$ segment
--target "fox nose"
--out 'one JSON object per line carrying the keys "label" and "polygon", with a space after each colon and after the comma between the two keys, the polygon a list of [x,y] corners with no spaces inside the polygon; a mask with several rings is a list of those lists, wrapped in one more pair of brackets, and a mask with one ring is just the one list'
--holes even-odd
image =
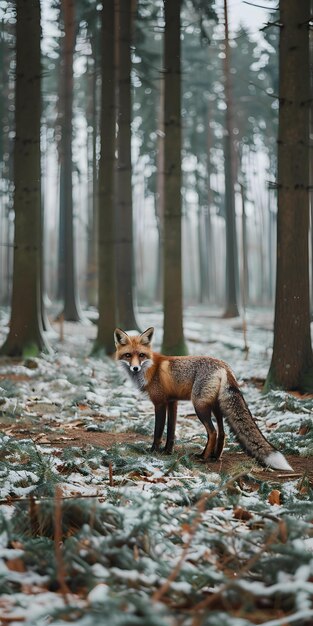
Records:
{"label": "fox nose", "polygon": [[137,372],[140,371],[140,366],[132,366],[131,369],[133,372]]}

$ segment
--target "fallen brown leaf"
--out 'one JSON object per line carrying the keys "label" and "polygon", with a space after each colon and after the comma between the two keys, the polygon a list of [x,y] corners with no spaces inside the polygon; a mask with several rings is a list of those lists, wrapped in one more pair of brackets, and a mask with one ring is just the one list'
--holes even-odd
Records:
{"label": "fallen brown leaf", "polygon": [[269,495],[268,498],[269,503],[272,505],[280,505],[281,503],[281,493],[279,490],[275,489],[273,489]]}
{"label": "fallen brown leaf", "polygon": [[26,568],[24,562],[19,558],[14,558],[7,561],[6,560],[6,564],[7,568],[11,571],[20,572],[25,572],[26,570]]}
{"label": "fallen brown leaf", "polygon": [[246,509],[240,507],[236,507],[233,512],[233,514],[234,518],[239,520],[246,521],[250,520],[253,516],[253,514],[249,511]]}

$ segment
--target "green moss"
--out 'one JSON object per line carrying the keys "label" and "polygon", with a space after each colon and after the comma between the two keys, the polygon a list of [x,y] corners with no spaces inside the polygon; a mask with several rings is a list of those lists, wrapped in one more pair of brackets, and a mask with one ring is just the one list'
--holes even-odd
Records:
{"label": "green moss", "polygon": [[313,366],[307,369],[303,374],[301,381],[301,388],[300,390],[306,393],[313,393]]}
{"label": "green moss", "polygon": [[33,342],[29,342],[24,346],[22,350],[22,354],[23,358],[27,358],[36,357],[40,354],[40,349],[37,343]]}
{"label": "green moss", "polygon": [[269,392],[273,389],[278,389],[282,388],[276,384],[272,369],[270,369],[267,375],[267,377],[264,384],[263,391],[264,393],[268,393]]}
{"label": "green moss", "polygon": [[298,391],[301,393],[313,393],[313,367],[309,367],[306,369],[304,369],[299,378],[296,385],[295,384],[291,387],[287,385],[284,385],[280,378],[276,373],[274,368],[271,366],[266,379],[263,390],[266,393],[274,389],[288,391]]}

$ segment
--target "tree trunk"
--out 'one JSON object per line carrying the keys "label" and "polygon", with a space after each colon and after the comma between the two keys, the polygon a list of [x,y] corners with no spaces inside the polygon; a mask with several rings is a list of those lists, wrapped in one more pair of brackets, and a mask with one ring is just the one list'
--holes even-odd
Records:
{"label": "tree trunk", "polygon": [[280,0],[280,20],[281,24],[279,60],[280,66],[278,162],[278,205],[277,228],[277,270],[273,354],[266,384],[267,388],[274,387],[304,391],[313,391],[313,361],[310,329],[309,274],[308,240],[309,220],[309,121],[310,99],[309,58],[309,35],[310,1],[288,2]]}
{"label": "tree trunk", "polygon": [[247,305],[249,301],[249,279],[248,256],[247,226],[245,204],[245,191],[244,186],[240,183],[242,206],[242,304],[245,311]]}
{"label": "tree trunk", "polygon": [[132,183],[131,142],[131,33],[132,19],[131,0],[119,0],[118,45],[118,115],[117,119],[118,129],[117,143],[118,155],[116,178],[116,216],[117,220],[116,239],[117,267],[117,279],[118,289],[117,293],[119,326],[124,329],[139,329],[135,317],[133,299],[134,282],[133,237]]}
{"label": "tree trunk", "polygon": [[10,329],[8,337],[1,350],[2,354],[13,356],[37,355],[40,351],[47,350],[48,346],[43,336],[40,293],[41,199],[40,125],[41,119],[41,96],[40,15],[40,0],[34,0],[30,3],[24,0],[16,0],[16,86],[14,160],[14,208],[15,214],[13,287]]}
{"label": "tree trunk", "polygon": [[269,187],[268,192],[268,248],[269,252],[268,257],[268,298],[270,303],[272,303],[274,298],[274,282],[275,268],[274,263],[275,259],[274,250],[274,244],[275,238],[274,234],[276,231],[276,215],[272,209],[271,201],[272,195],[271,189]]}
{"label": "tree trunk", "polygon": [[97,255],[98,221],[98,208],[97,204],[98,198],[97,152],[98,125],[97,122],[97,98],[98,92],[97,88],[98,70],[98,30],[91,40],[93,63],[89,68],[89,78],[90,96],[88,100],[86,116],[87,116],[87,123],[91,130],[88,134],[87,147],[88,193],[88,215],[87,238],[87,273],[86,296],[87,303],[92,306],[97,306],[98,279],[97,274]]}
{"label": "tree trunk", "polygon": [[209,302],[216,302],[216,268],[215,263],[216,263],[214,251],[214,241],[211,214],[212,197],[211,180],[211,173],[212,169],[211,158],[211,150],[213,143],[212,130],[210,125],[211,119],[211,111],[208,103],[207,124],[207,182],[207,198],[208,206],[207,211],[204,212],[204,224],[205,237],[207,244],[208,281],[208,296]]}
{"label": "tree trunk", "polygon": [[208,253],[207,246],[207,242],[205,237],[204,222],[204,218],[203,207],[198,203],[197,218],[197,231],[199,268],[199,303],[201,304],[208,300],[208,289],[209,285],[208,276],[208,271],[207,257]]}
{"label": "tree trunk", "polygon": [[[311,198],[312,198],[310,203],[311,205],[311,321],[313,321],[313,195],[312,191],[311,192]],[[310,186],[311,190],[312,190],[312,182],[311,182]],[[311,178],[313,181],[313,176]]]}
{"label": "tree trunk", "polygon": [[110,0],[102,7],[101,62],[101,76],[102,80],[101,95],[101,112],[100,127],[101,149],[99,168],[99,181],[98,185],[99,203],[98,258],[99,271],[98,282],[98,295],[99,309],[98,332],[95,344],[94,351],[103,350],[108,354],[113,354],[115,349],[113,335],[114,330],[117,325],[116,284],[115,242],[114,187],[115,141],[115,74],[114,51],[115,19],[114,0]]}
{"label": "tree trunk", "polygon": [[181,103],[180,32],[180,16],[181,0],[164,0],[165,18],[164,59],[165,74],[164,93],[164,122],[165,128],[164,151],[164,289],[164,332],[162,350],[165,354],[187,354],[187,349],[185,343],[183,331],[182,263],[181,246],[181,231],[182,221],[181,198]]}
{"label": "tree trunk", "polygon": [[61,0],[64,23],[63,71],[63,96],[64,110],[62,124],[60,177],[60,189],[63,194],[63,201],[60,205],[60,211],[64,209],[63,221],[60,217],[60,224],[64,226],[63,252],[64,256],[64,290],[63,294],[64,304],[63,314],[66,321],[79,321],[81,317],[77,286],[74,234],[73,213],[72,155],[72,139],[73,129],[72,125],[73,105],[73,59],[75,43],[75,5],[74,0]]}
{"label": "tree trunk", "polygon": [[[206,206],[202,207],[198,199],[197,222],[198,259],[199,265],[199,302],[202,303],[208,302],[210,295],[210,282],[208,258],[209,258],[209,241],[208,236],[210,239],[209,218],[208,210]],[[196,183],[196,188],[199,188],[199,171],[197,166],[195,171]],[[200,198],[200,194],[198,194],[198,198]]]}
{"label": "tree trunk", "polygon": [[156,301],[161,302],[163,298],[163,276],[164,272],[163,268],[164,256],[163,243],[164,245],[164,76],[161,75],[159,83],[160,87],[159,96],[158,134],[157,137],[157,153],[156,194],[155,209],[158,233],[158,250],[157,269],[156,292]]}
{"label": "tree trunk", "polygon": [[238,267],[238,251],[236,229],[235,198],[234,184],[235,180],[234,173],[235,167],[234,162],[233,129],[232,94],[230,71],[230,56],[228,26],[228,17],[227,0],[224,0],[225,28],[225,47],[224,70],[226,111],[224,147],[225,187],[226,237],[226,306],[224,317],[235,317],[239,316],[237,301],[237,284],[239,272]]}

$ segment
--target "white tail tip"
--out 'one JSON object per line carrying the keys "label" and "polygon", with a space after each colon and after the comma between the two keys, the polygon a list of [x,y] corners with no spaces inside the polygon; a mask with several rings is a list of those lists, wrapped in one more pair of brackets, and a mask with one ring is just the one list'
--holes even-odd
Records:
{"label": "white tail tip", "polygon": [[274,451],[276,452],[272,452],[266,457],[265,462],[266,465],[274,469],[293,472],[294,470],[289,464],[283,455],[283,454],[278,451]]}

